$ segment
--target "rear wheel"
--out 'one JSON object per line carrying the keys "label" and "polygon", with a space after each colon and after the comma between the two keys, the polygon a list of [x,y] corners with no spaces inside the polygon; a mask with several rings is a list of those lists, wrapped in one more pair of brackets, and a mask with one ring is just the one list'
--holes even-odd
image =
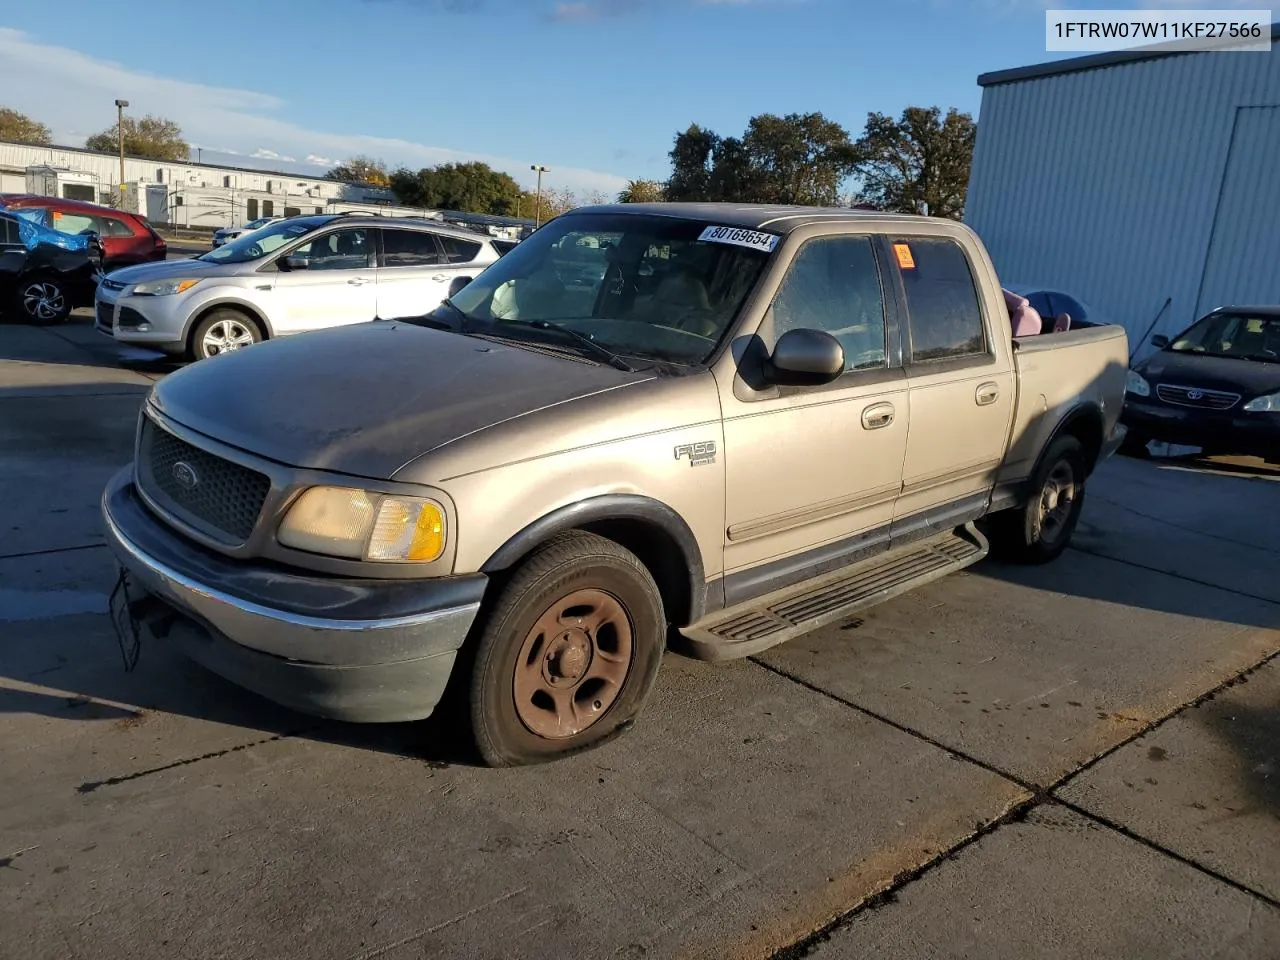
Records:
{"label": "rear wheel", "polygon": [[250,346],[263,340],[262,330],[255,321],[240,311],[231,309],[216,309],[197,324],[192,334],[189,352],[191,359],[197,360],[209,358]]}
{"label": "rear wheel", "polygon": [[992,545],[997,555],[1020,563],[1041,564],[1054,560],[1067,548],[1078,524],[1085,497],[1085,461],[1081,442],[1073,436],[1063,436],[1052,443],[1030,483],[1030,497],[1021,507],[997,514],[991,519]]}
{"label": "rear wheel", "polygon": [[29,278],[18,285],[16,306],[21,316],[29,322],[39,325],[52,325],[64,322],[70,314],[72,309],[71,300],[65,287],[61,281],[51,276]]}
{"label": "rear wheel", "polygon": [[646,567],[631,553],[610,540],[577,530],[549,541],[516,570],[489,612],[475,650],[471,673],[469,706],[471,725],[481,757],[491,766],[511,766],[544,762],[607,743],[632,725],[654,683],[665,644],[666,620],[660,593]]}

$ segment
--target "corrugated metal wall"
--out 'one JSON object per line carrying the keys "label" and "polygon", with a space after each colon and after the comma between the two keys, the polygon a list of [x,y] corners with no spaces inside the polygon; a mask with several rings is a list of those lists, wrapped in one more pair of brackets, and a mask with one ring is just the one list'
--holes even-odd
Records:
{"label": "corrugated metal wall", "polygon": [[[1064,288],[1126,326],[1131,338],[1142,336],[1168,297],[1173,299],[1154,332],[1174,333],[1195,320],[1210,244],[1228,260],[1271,265],[1268,278],[1251,286],[1249,299],[1280,303],[1280,248],[1262,255],[1242,245],[1275,235],[1248,220],[1260,217],[1275,225],[1280,209],[1263,193],[1254,207],[1232,201],[1218,218],[1228,160],[1249,172],[1269,168],[1273,183],[1280,179],[1280,155],[1253,159],[1238,152],[1263,150],[1271,137],[1256,134],[1232,144],[1240,107],[1280,106],[1280,47],[1269,53],[1204,53],[1167,57],[994,85],[984,88],[965,219],[986,242],[1002,280]],[[1249,124],[1280,122],[1280,110],[1251,118]]]}

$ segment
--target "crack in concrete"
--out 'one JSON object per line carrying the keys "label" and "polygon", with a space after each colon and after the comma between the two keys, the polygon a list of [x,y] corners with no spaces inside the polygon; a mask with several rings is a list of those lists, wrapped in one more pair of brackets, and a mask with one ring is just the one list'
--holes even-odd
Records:
{"label": "crack in concrete", "polygon": [[1280,657],[1278,649],[1191,700],[1142,725],[1128,736],[1047,785],[1039,785],[939,741],[930,736],[752,657],[750,661],[772,673],[942,750],[951,756],[1001,777],[1028,791],[1032,795],[1016,803],[999,816],[978,825],[976,829],[920,865],[897,873],[876,892],[865,897],[815,931],[769,954],[769,960],[800,960],[864,913],[893,902],[899,891],[1006,824],[1023,820],[1032,810],[1045,805],[1058,805],[1271,906],[1280,908],[1280,901],[1137,833],[1118,823],[1058,797],[1056,792],[1113,754],[1160,727],[1171,719],[1212,699],[1225,690],[1247,680],[1249,676]]}
{"label": "crack in concrete", "polygon": [[304,735],[316,729],[316,725],[279,734],[200,755],[179,760],[163,765],[100,781],[88,781],[81,784],[76,788],[77,793],[88,794],[106,786],[113,786],[139,779],[162,772],[208,760],[215,759],[258,746]]}
{"label": "crack in concrete", "polygon": [[107,547],[105,542],[67,547],[45,549],[7,554],[0,554],[0,560],[21,559],[31,557],[50,555],[103,548]]}
{"label": "crack in concrete", "polygon": [[1073,544],[1068,549],[1072,551],[1166,576],[1238,596],[1262,602],[1275,606],[1280,606],[1280,601],[1193,577],[1173,571],[1117,557]]}

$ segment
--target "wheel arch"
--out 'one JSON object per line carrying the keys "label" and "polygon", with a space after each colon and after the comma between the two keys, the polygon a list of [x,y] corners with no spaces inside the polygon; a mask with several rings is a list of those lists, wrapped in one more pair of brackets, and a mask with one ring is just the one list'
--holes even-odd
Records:
{"label": "wheel arch", "polygon": [[186,322],[182,340],[189,345],[195,329],[205,318],[218,309],[231,309],[241,312],[258,324],[265,340],[273,338],[275,334],[270,322],[259,308],[245,301],[234,298],[222,298],[202,305],[192,313]]}
{"label": "wheel arch", "polygon": [[558,534],[575,529],[591,532],[610,540],[631,551],[649,570],[660,590],[669,620],[679,626],[700,619],[706,605],[704,564],[696,538],[686,522],[675,510],[661,502],[645,496],[622,494],[606,494],[579,501],[550,512],[522,529],[499,547],[481,567],[481,571],[491,575],[510,570],[539,546]]}
{"label": "wheel arch", "polygon": [[1099,405],[1091,400],[1077,404],[1064,415],[1047,439],[1036,464],[1036,471],[1040,467],[1047,452],[1058,439],[1065,436],[1073,436],[1081,443],[1085,458],[1086,476],[1092,473],[1101,454],[1105,436],[1105,418]]}

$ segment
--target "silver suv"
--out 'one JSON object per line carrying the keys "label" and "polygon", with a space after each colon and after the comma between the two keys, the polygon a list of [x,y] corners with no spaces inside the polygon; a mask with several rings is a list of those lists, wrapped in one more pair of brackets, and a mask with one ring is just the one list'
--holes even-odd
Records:
{"label": "silver suv", "polygon": [[341,214],[290,218],[267,226],[192,259],[171,260],[115,270],[102,280],[96,293],[95,324],[98,330],[124,342],[194,359],[207,358],[278,336],[374,320],[419,317],[433,310],[446,297],[455,281],[465,283],[500,257],[489,237],[423,219]]}

